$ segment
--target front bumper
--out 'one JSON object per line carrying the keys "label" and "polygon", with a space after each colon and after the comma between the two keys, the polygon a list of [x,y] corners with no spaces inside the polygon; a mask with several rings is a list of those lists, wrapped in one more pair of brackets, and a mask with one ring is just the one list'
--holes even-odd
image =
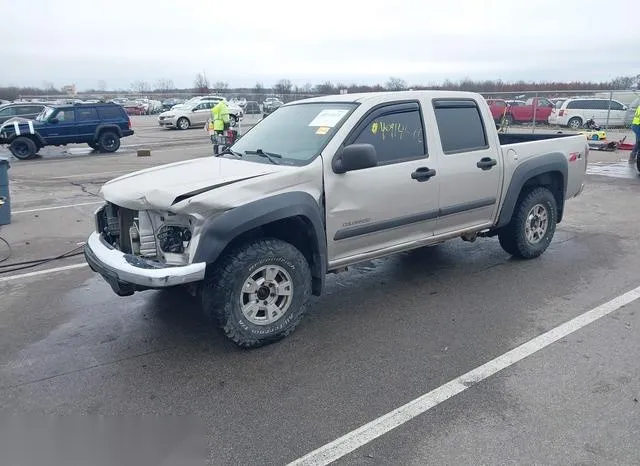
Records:
{"label": "front bumper", "polygon": [[130,254],[125,253],[113,248],[104,241],[99,233],[93,232],[87,241],[84,251],[86,260],[93,271],[99,273],[110,285],[115,293],[121,296],[127,296],[141,290],[164,288],[200,281],[205,278],[206,263],[197,263],[180,266],[167,266],[161,263]]}
{"label": "front bumper", "polygon": [[176,127],[177,123],[177,119],[175,118],[167,118],[163,119],[158,119],[158,124],[162,127]]}

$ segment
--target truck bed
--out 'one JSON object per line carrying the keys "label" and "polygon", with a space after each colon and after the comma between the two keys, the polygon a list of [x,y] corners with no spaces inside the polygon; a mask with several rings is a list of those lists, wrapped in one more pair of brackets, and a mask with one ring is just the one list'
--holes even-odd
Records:
{"label": "truck bed", "polygon": [[525,133],[521,134],[513,133],[498,133],[499,139],[501,145],[505,145],[528,142],[539,141],[544,140],[561,138],[566,137],[575,136],[575,134],[560,133],[546,134],[542,133],[534,134]]}

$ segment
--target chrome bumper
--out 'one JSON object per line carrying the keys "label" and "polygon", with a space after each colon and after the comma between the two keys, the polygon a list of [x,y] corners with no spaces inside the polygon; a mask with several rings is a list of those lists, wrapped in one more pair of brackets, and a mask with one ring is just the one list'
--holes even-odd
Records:
{"label": "chrome bumper", "polygon": [[206,263],[202,262],[180,266],[167,266],[161,263],[130,254],[125,253],[113,248],[104,241],[98,232],[93,232],[87,241],[84,252],[86,260],[93,271],[101,274],[111,286],[115,293],[121,296],[127,296],[141,290],[163,288],[186,284],[203,280],[205,276]]}

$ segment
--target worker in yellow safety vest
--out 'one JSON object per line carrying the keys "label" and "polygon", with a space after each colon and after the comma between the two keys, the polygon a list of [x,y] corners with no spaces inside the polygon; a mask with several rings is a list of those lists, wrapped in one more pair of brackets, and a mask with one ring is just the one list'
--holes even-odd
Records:
{"label": "worker in yellow safety vest", "polygon": [[214,145],[214,154],[218,154],[220,145],[224,145],[226,141],[224,135],[225,130],[229,128],[230,124],[229,109],[225,101],[221,99],[211,110],[212,116],[213,130],[215,134]]}
{"label": "worker in yellow safety vest", "polygon": [[628,162],[633,163],[640,155],[640,101],[639,104],[635,111],[635,113],[632,122],[631,128],[635,135],[636,141]]}

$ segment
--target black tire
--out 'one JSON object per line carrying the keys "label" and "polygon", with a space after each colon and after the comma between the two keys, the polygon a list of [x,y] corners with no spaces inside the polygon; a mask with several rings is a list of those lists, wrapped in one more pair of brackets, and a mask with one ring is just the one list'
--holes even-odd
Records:
{"label": "black tire", "polygon": [[31,139],[27,137],[16,137],[11,143],[9,149],[13,156],[21,160],[26,160],[32,158],[37,154],[38,148],[35,142]]}
{"label": "black tire", "polygon": [[[297,326],[305,313],[311,292],[311,275],[308,263],[302,253],[291,244],[275,239],[261,239],[246,243],[229,253],[205,280],[202,289],[202,302],[204,310],[236,345],[245,348],[254,348],[280,340],[290,334]],[[248,316],[243,313],[243,303],[246,308],[254,305],[253,297],[258,308],[269,301],[277,306],[286,304],[281,316],[271,323],[267,322],[257,323],[250,321]],[[247,290],[243,293],[248,280],[260,274],[262,270],[271,266],[271,270],[278,270],[272,281],[267,281],[269,272],[265,272],[264,281],[255,278],[255,294]],[[271,285],[278,277],[289,278],[288,297],[280,296]],[[252,319],[269,319],[266,309],[257,309]],[[265,297],[270,289],[272,294]],[[285,303],[281,298],[289,299]],[[259,302],[264,297],[265,301]]]}
{"label": "black tire", "polygon": [[636,154],[636,166],[639,173],[640,173],[640,155]]}
{"label": "black tire", "polygon": [[181,130],[185,130],[189,128],[190,126],[190,122],[187,118],[183,117],[182,117],[178,119],[176,123],[176,127]]}
{"label": "black tire", "polygon": [[114,132],[110,131],[105,131],[100,134],[98,139],[97,146],[101,152],[110,153],[116,152],[120,147],[120,139],[118,135]]}
{"label": "black tire", "polygon": [[[540,256],[548,247],[554,235],[557,221],[557,205],[554,197],[550,190],[544,187],[536,187],[522,194],[516,206],[510,223],[501,229],[498,235],[500,244],[504,251],[516,257],[523,259],[531,259]],[[542,234],[537,235],[537,239],[527,235],[527,223],[535,221],[529,218],[534,208],[538,209],[539,205],[546,213],[547,224]]]}
{"label": "black tire", "polygon": [[581,118],[579,117],[573,117],[567,122],[567,126],[572,129],[575,130],[582,128],[583,122]]}
{"label": "black tire", "polygon": [[238,117],[235,115],[230,115],[229,117],[230,121],[229,122],[231,127],[235,127],[237,125],[238,121]]}

